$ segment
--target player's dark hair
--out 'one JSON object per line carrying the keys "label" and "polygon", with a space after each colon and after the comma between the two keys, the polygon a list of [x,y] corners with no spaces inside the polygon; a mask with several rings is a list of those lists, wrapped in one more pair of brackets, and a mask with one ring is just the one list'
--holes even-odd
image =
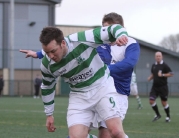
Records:
{"label": "player's dark hair", "polygon": [[106,22],[109,24],[119,24],[124,27],[124,23],[123,18],[122,16],[114,12],[111,12],[111,13],[104,15],[102,22],[102,24]]}
{"label": "player's dark hair", "polygon": [[46,46],[47,45],[53,40],[54,40],[58,43],[56,44],[61,44],[62,40],[64,40],[64,36],[62,31],[58,28],[54,27],[45,27],[41,32],[40,38],[39,39],[42,44]]}

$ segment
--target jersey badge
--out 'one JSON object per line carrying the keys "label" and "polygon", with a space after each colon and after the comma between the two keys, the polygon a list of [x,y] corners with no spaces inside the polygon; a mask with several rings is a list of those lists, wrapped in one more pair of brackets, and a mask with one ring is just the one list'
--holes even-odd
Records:
{"label": "jersey badge", "polygon": [[86,59],[84,58],[82,58],[81,56],[77,57],[76,59],[79,65],[80,64]]}

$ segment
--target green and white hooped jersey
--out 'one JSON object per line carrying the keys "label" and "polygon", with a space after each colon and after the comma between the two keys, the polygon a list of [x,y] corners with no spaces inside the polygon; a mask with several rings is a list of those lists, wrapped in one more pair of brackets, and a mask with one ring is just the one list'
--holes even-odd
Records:
{"label": "green and white hooped jersey", "polygon": [[110,76],[108,67],[104,64],[96,51],[96,47],[102,44],[114,42],[116,39],[122,35],[128,35],[124,28],[119,25],[113,25],[106,27],[101,27],[94,29],[81,32],[70,35],[65,38],[68,48],[68,53],[60,62],[56,63],[53,61],[46,55],[43,57],[41,65],[41,70],[43,77],[43,82],[41,87],[42,91],[42,99],[44,103],[46,116],[53,114],[54,109],[54,105],[55,87],[57,79],[60,76],[64,78],[65,82],[67,82],[73,92],[85,92],[95,88],[105,81]]}

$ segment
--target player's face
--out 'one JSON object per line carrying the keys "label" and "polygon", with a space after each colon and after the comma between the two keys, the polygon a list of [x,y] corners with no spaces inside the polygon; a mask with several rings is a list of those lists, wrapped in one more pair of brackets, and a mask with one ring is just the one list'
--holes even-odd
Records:
{"label": "player's face", "polygon": [[108,23],[109,22],[104,22],[103,25],[103,27],[113,25]]}
{"label": "player's face", "polygon": [[155,58],[156,62],[160,63],[163,58],[161,52],[157,52],[155,55]]}
{"label": "player's face", "polygon": [[43,44],[43,49],[50,59],[51,59],[56,62],[62,61],[60,60],[65,56],[67,52],[67,48],[66,43],[63,39],[61,44],[59,44],[54,40],[52,40],[49,44],[45,46]]}

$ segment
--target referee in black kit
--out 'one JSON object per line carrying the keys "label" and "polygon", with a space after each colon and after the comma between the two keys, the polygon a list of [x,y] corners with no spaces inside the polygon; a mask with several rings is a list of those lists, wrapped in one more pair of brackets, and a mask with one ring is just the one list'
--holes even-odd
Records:
{"label": "referee in black kit", "polygon": [[166,122],[170,122],[170,113],[169,104],[167,103],[168,95],[168,91],[167,78],[173,76],[172,70],[170,68],[163,60],[163,57],[161,52],[156,52],[155,54],[155,58],[156,62],[152,65],[151,71],[151,75],[148,77],[148,81],[152,80],[153,78],[153,83],[150,94],[149,101],[149,102],[156,114],[153,120],[152,120],[153,122],[156,121],[161,118],[161,116],[159,112],[158,107],[156,103],[156,99],[159,95],[160,96],[162,105],[163,105],[164,109],[166,113]]}

